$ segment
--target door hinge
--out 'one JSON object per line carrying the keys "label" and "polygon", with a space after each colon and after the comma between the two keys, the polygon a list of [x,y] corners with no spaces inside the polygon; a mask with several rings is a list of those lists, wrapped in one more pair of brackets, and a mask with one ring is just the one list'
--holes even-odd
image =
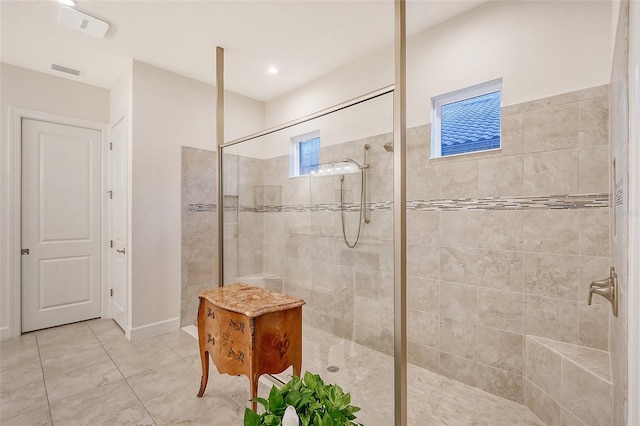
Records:
{"label": "door hinge", "polygon": [[113,289],[110,289],[110,296],[113,297]]}
{"label": "door hinge", "polygon": [[113,240],[110,240],[110,248],[113,248]]}
{"label": "door hinge", "polygon": [[113,148],[113,144],[111,141],[109,144],[109,150],[111,150],[112,152]]}
{"label": "door hinge", "polygon": [[113,197],[113,192],[114,191],[110,190],[105,192],[108,194],[109,194],[109,198],[112,199]]}

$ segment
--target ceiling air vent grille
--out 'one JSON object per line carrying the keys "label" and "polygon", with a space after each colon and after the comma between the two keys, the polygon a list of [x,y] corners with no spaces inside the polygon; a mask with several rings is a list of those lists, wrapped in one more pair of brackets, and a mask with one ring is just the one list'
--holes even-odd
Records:
{"label": "ceiling air vent grille", "polygon": [[80,71],[75,69],[70,68],[60,65],[56,64],[52,64],[50,69],[57,71],[66,73],[78,76],[80,75]]}

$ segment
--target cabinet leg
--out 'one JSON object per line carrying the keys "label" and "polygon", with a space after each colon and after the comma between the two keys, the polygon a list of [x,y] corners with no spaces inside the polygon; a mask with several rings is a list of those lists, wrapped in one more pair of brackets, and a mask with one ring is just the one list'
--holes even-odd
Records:
{"label": "cabinet leg", "polygon": [[301,365],[299,364],[294,364],[293,367],[293,375],[298,377],[302,377],[300,376],[301,372]]}
{"label": "cabinet leg", "polygon": [[[258,375],[254,375],[252,374],[250,379],[251,383],[250,385],[251,389],[251,398],[254,399],[257,397],[257,393],[259,376]],[[251,405],[254,412],[257,412],[257,402],[253,401],[252,401]]]}
{"label": "cabinet leg", "polygon": [[202,372],[201,383],[199,391],[197,395],[198,397],[202,397],[205,391],[207,385],[209,373],[209,351],[201,351]]}

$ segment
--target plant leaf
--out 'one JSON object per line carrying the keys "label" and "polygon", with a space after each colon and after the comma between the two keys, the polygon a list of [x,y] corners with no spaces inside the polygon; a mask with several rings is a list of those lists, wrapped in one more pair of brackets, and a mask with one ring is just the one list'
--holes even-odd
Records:
{"label": "plant leaf", "polygon": [[252,410],[248,408],[245,408],[244,419],[244,426],[259,426],[260,424],[260,416]]}

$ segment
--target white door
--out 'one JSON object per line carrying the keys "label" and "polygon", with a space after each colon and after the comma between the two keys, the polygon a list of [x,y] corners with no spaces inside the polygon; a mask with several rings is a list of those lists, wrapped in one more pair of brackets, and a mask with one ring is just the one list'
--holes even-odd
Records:
{"label": "white door", "polygon": [[99,317],[101,313],[101,184],[102,132],[97,130],[26,119],[22,119],[22,126],[22,300],[22,328],[23,332]]}
{"label": "white door", "polygon": [[126,329],[128,322],[128,304],[127,267],[128,263],[127,240],[127,126],[126,119],[122,119],[111,129],[110,171],[111,181],[110,216],[111,223],[110,228],[110,257],[111,303],[111,313],[114,320],[119,324],[121,328]]}

